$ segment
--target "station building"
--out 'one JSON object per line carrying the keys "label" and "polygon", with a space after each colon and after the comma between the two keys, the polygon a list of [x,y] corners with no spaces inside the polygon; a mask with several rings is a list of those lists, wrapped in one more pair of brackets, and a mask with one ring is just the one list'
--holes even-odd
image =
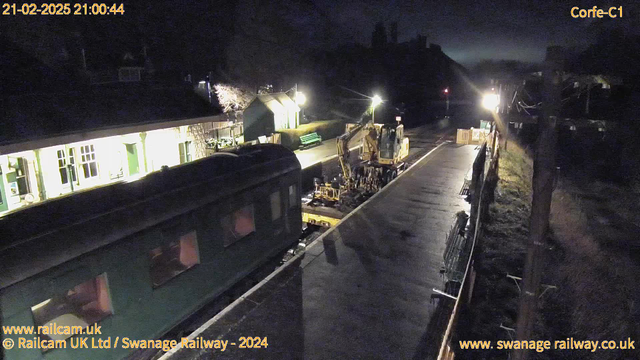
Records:
{"label": "station building", "polygon": [[281,130],[286,129],[296,129],[300,124],[300,108],[285,92],[280,93],[258,94],[243,112],[243,126],[244,142],[258,141],[261,136],[268,136]]}
{"label": "station building", "polygon": [[101,87],[92,86],[90,91],[83,93],[25,95],[12,97],[3,101],[3,128],[0,132],[0,216],[17,209],[46,200],[120,181],[132,181],[151,172],[201,158],[210,154],[206,140],[214,133],[242,134],[242,125],[230,123],[220,110],[198,96],[191,87],[168,87],[140,83],[136,84],[118,84]]}

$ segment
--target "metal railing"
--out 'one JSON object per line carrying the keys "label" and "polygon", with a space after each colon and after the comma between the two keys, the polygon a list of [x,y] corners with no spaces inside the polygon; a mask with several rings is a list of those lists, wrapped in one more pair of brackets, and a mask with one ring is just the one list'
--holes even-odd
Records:
{"label": "metal railing", "polygon": [[[488,200],[494,196],[487,196],[487,189],[493,190],[493,186],[486,186],[491,175],[497,175],[499,154],[498,138],[499,134],[495,129],[486,137],[474,162],[472,181],[470,185],[470,193],[472,200],[469,232],[472,236],[464,242],[464,240],[452,240],[452,244],[448,243],[445,252],[445,272],[450,271],[450,277],[457,278],[461,285],[457,294],[451,294],[455,302],[441,344],[438,356],[438,360],[452,360],[455,354],[452,348],[452,340],[460,311],[461,306],[465,301],[468,305],[471,300],[475,279],[474,258],[476,244],[481,235],[481,224],[484,212],[488,210]],[[457,256],[451,253],[456,249],[459,251]],[[455,264],[455,268],[446,263]],[[456,261],[452,261],[454,257]]]}

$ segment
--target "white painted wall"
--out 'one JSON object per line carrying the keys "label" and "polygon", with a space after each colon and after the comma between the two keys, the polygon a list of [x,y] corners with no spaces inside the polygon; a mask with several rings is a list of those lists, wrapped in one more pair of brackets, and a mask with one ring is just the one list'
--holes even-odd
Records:
{"label": "white painted wall", "polygon": [[[10,187],[6,175],[14,170],[9,169],[8,157],[23,157],[28,160],[30,169],[29,173],[32,192],[36,202],[40,200],[38,174],[41,170],[42,184],[45,190],[45,194],[48,199],[71,193],[72,189],[71,183],[62,184],[58,163],[58,150],[63,150],[68,159],[69,149],[74,149],[77,180],[73,185],[73,191],[82,190],[122,180],[134,180],[150,172],[159,171],[164,164],[170,167],[180,164],[179,143],[187,141],[191,142],[190,150],[193,160],[204,157],[203,153],[196,151],[198,146],[197,142],[204,142],[202,136],[188,130],[188,125],[150,131],[146,132],[145,148],[142,144],[141,133],[135,133],[113,136],[38,149],[39,169],[35,151],[27,151],[4,155],[0,155],[0,167],[4,181],[3,193],[6,194],[9,211],[27,204],[17,196],[12,196]],[[94,147],[98,171],[98,176],[85,178],[81,158],[81,147],[90,145]],[[139,173],[134,175],[130,174],[126,148],[126,144],[135,144],[138,156]],[[116,177],[122,168],[122,177]],[[146,155],[147,173],[145,169],[145,149]]]}
{"label": "white painted wall", "polygon": [[4,185],[3,192],[6,198],[9,210],[15,209],[29,204],[29,202],[24,199],[24,196],[20,196],[17,192],[17,187],[12,187],[12,183],[8,182],[8,177],[11,173],[15,173],[14,169],[10,168],[10,159],[14,159],[19,157],[27,159],[28,172],[28,176],[31,192],[34,202],[40,201],[40,191],[37,179],[39,173],[37,165],[36,156],[34,151],[23,151],[0,156],[0,167],[2,171],[3,181]]}

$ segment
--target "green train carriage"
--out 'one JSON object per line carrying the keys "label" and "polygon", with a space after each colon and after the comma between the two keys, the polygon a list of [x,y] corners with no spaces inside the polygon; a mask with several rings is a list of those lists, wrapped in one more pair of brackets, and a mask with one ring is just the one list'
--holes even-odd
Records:
{"label": "green train carriage", "polygon": [[277,145],[263,144],[217,155],[151,174],[135,182],[115,184],[49,201],[0,218],[0,305],[2,326],[78,326],[89,329],[98,323],[101,334],[71,336],[67,334],[33,335],[1,335],[17,342],[19,337],[46,340],[63,340],[67,349],[4,349],[4,359],[119,359],[133,351],[120,346],[116,349],[71,349],[76,338],[110,339],[112,348],[116,337],[143,340],[157,339],[271,258],[296,242],[301,231],[300,164],[293,153]]}

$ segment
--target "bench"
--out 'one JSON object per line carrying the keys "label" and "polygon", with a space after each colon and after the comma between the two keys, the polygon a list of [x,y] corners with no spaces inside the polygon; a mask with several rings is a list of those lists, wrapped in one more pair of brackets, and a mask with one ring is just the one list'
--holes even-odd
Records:
{"label": "bench", "polygon": [[301,144],[300,147],[302,149],[313,145],[322,142],[322,138],[315,132],[301,136],[300,137]]}

